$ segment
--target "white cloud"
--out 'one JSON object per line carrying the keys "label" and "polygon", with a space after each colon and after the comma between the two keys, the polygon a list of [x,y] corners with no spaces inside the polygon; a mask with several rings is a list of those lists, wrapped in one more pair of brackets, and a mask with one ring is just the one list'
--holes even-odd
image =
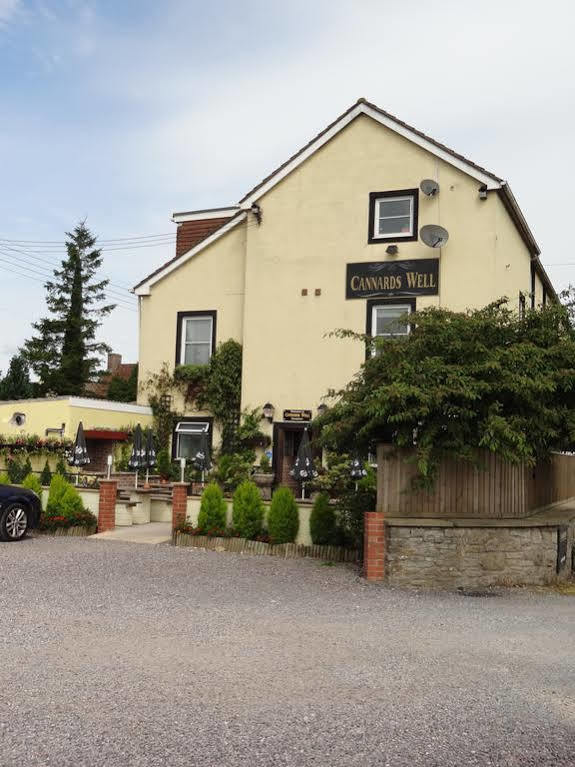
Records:
{"label": "white cloud", "polygon": [[0,25],[4,24],[11,20],[16,13],[20,5],[20,0],[0,0]]}

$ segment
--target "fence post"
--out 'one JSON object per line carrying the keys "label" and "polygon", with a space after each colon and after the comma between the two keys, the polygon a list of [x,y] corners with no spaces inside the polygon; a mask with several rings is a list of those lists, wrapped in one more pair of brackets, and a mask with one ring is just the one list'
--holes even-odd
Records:
{"label": "fence post", "polygon": [[380,581],[384,579],[385,575],[385,529],[384,516],[383,512],[366,512],[364,516],[364,572],[365,578],[369,581]]}
{"label": "fence post", "polygon": [[185,482],[174,482],[172,488],[172,530],[174,530],[181,524],[186,521],[187,513],[187,491],[190,483]]}
{"label": "fence post", "polygon": [[97,529],[99,533],[115,529],[116,494],[117,495],[117,480],[100,479],[99,496],[98,525]]}

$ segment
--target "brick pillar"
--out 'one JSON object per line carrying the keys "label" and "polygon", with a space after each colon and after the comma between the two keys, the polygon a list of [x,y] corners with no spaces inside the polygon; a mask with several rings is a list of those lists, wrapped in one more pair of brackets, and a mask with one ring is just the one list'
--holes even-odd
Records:
{"label": "brick pillar", "polygon": [[103,532],[109,530],[113,530],[115,526],[116,496],[117,496],[117,480],[100,479],[99,498],[98,525],[98,532]]}
{"label": "brick pillar", "polygon": [[364,575],[368,581],[380,581],[384,579],[385,575],[385,533],[384,514],[381,512],[366,512],[364,516]]}
{"label": "brick pillar", "polygon": [[182,482],[177,482],[173,483],[172,492],[172,528],[173,530],[186,520],[187,514],[187,491],[190,483]]}

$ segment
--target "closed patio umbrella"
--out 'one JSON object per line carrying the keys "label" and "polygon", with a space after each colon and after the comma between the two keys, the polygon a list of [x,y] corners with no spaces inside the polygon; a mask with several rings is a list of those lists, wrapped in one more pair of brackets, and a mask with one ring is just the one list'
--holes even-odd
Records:
{"label": "closed patio umbrella", "polygon": [[201,439],[199,448],[192,460],[194,467],[202,472],[202,483],[204,483],[205,473],[211,469],[211,461],[208,440],[206,432],[201,433]]}
{"label": "closed patio umbrella", "polygon": [[[79,467],[90,464],[90,460],[87,449],[82,422],[79,422],[75,441],[69,454],[68,455],[68,461],[69,465]],[[76,484],[78,484],[78,475],[76,475]]]}
{"label": "closed patio umbrella", "polygon": [[143,439],[142,431],[140,425],[138,424],[135,429],[133,435],[133,440],[132,453],[128,462],[128,466],[136,471],[135,478],[135,487],[137,487],[138,477],[138,470],[145,467],[146,463],[145,456],[146,450]]}
{"label": "closed patio umbrella", "polygon": [[357,491],[358,481],[366,476],[367,476],[367,472],[358,454],[355,454],[350,462],[350,474],[351,478],[355,480],[355,488]]}
{"label": "closed patio umbrella", "polygon": [[155,467],[157,462],[153,431],[149,428],[146,430],[145,443],[145,453],[146,475],[146,483],[148,483],[149,477],[149,469]]}
{"label": "closed patio umbrella", "polygon": [[302,437],[293,468],[290,473],[296,480],[302,482],[302,499],[304,498],[305,490],[305,483],[317,477],[318,473],[314,467],[311,445],[309,438],[308,429],[306,428]]}

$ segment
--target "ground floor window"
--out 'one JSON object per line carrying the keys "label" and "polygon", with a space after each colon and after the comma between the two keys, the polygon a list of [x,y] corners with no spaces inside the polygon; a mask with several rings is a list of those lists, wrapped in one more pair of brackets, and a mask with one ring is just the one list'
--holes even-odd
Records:
{"label": "ground floor window", "polygon": [[415,311],[415,299],[398,299],[393,301],[373,299],[367,302],[366,335],[373,337],[395,337],[409,334],[411,327],[408,316]]}
{"label": "ground floor window", "polygon": [[192,420],[182,420],[176,425],[174,435],[174,458],[178,459],[183,458],[191,461],[201,449],[203,436],[206,435],[210,438],[210,422],[206,421]]}

